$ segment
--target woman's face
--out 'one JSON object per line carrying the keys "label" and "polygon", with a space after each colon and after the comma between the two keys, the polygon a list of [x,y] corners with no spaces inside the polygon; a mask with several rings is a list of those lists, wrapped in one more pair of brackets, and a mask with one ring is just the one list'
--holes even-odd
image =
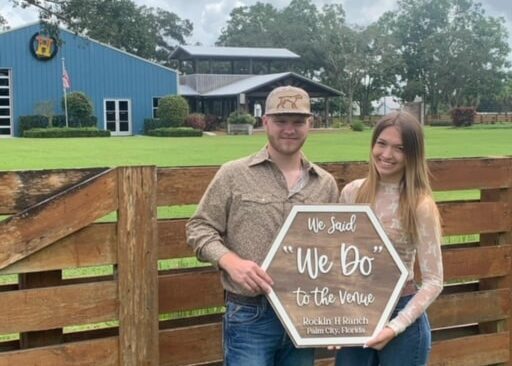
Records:
{"label": "woman's face", "polygon": [[381,181],[386,182],[392,182],[397,183],[402,179],[405,168],[405,157],[403,149],[403,144],[400,129],[394,126],[389,126],[383,130],[377,138],[372,150],[372,154],[375,167],[380,176]]}

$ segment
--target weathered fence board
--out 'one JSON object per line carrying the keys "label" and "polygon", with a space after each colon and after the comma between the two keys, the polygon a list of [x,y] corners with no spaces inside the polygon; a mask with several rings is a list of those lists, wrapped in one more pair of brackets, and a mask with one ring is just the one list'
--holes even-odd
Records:
{"label": "weathered fence board", "polygon": [[0,366],[12,366],[16,365],[31,366],[51,366],[62,365],[85,366],[119,366],[118,337],[111,337],[98,340],[93,340],[40,348],[9,352],[1,355],[0,360]]}
{"label": "weathered fence board", "polygon": [[0,253],[0,269],[28,256],[62,238],[86,226],[117,208],[117,195],[113,193],[117,183],[116,174],[112,171],[108,171],[100,176],[92,178],[75,186],[20,213],[0,222],[0,242],[2,246]]}
{"label": "weathered fence board", "polygon": [[498,289],[494,290],[446,295],[441,296],[430,307],[428,311],[430,323],[433,328],[449,327],[458,325],[485,322],[506,319],[508,316],[508,310],[511,306],[510,299],[510,289]]}
{"label": "weathered fence board", "polygon": [[118,228],[117,232],[118,242],[118,262],[119,330],[120,364],[127,366],[158,366],[159,362],[158,341],[158,292],[158,281],[157,260],[158,256],[156,214],[156,169],[151,167],[118,168],[119,193]]}
{"label": "weathered fence board", "polygon": [[101,322],[117,319],[118,313],[118,304],[117,283],[113,281],[96,283],[51,287],[26,290],[13,291],[1,293],[0,302],[0,312],[1,316],[0,327],[0,334],[29,331],[52,329],[67,326]]}

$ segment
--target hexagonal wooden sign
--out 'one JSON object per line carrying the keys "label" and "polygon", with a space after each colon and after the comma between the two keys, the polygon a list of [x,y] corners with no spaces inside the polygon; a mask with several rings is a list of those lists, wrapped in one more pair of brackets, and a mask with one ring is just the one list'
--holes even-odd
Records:
{"label": "hexagonal wooden sign", "polygon": [[293,207],[275,240],[262,266],[274,280],[273,290],[268,296],[269,300],[291,338],[297,347],[307,347],[333,345],[362,345],[385,326],[397,302],[408,275],[407,270],[370,207],[365,205],[298,205]]}

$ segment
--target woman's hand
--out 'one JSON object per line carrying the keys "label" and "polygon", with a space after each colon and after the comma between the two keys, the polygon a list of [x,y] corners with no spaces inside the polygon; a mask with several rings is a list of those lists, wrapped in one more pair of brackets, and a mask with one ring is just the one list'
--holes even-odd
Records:
{"label": "woman's hand", "polygon": [[377,350],[381,350],[382,349],[396,336],[394,332],[391,328],[387,327],[385,327],[379,334],[367,341],[365,345],[362,347],[367,348],[372,348]]}

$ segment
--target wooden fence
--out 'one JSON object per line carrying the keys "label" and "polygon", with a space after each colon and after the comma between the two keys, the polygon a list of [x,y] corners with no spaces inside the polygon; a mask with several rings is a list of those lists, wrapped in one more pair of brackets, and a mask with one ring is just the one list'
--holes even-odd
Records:
{"label": "wooden fence", "polygon": [[[500,122],[512,122],[512,113],[476,113],[474,121],[475,124],[492,124]],[[433,122],[439,121],[450,122],[452,119],[449,114],[430,114],[425,116],[425,124],[429,125]]]}
{"label": "wooden fence", "polygon": [[[178,168],[124,167],[115,169],[103,169],[0,172],[0,215],[10,215],[0,223],[0,275],[14,274],[14,283],[0,285],[0,335],[19,335],[19,339],[10,338],[0,343],[0,365],[46,366],[65,365],[95,366],[110,365],[220,365],[222,360],[221,339],[221,314],[195,315],[169,320],[163,314],[223,306],[223,295],[218,273],[210,267],[157,271],[157,260],[194,256],[185,243],[184,227],[186,219],[157,219],[157,206],[196,204],[218,167]],[[511,269],[512,231],[512,158],[434,160],[429,162],[435,191],[479,190],[481,199],[439,203],[445,235],[479,234],[476,241],[443,246],[446,285],[442,294],[429,310],[434,342],[430,365],[512,365],[511,353],[512,339],[510,332],[512,274]],[[336,176],[339,186],[366,174],[366,163],[334,163],[322,165]],[[62,271],[91,266],[112,266],[112,273],[93,277],[63,278]],[[332,354],[324,350],[318,350],[317,365],[332,365]],[[109,327],[97,329],[68,328],[85,324],[101,324]],[[97,221],[109,213],[112,222]]]}

